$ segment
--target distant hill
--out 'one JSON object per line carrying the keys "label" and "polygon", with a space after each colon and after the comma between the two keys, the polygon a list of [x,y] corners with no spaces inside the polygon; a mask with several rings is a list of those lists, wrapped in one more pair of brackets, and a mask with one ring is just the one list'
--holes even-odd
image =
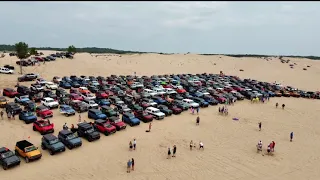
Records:
{"label": "distant hill", "polygon": [[[122,54],[132,54],[132,53],[136,54],[147,53],[145,52],[129,51],[119,50],[108,48],[89,47],[83,47],[85,48],[77,48],[77,52],[97,53],[105,53]],[[15,51],[15,46],[13,45],[8,45],[0,44],[0,51]],[[61,48],[43,47],[34,47],[38,50],[44,50],[61,51],[66,51],[67,48]]]}
{"label": "distant hill", "polygon": [[[89,47],[86,47],[82,48],[77,48],[77,52],[96,53],[103,53],[122,54],[136,54],[153,53],[151,52],[145,52],[131,51],[119,50],[108,48]],[[240,58],[243,57],[250,57],[261,58],[274,57],[278,57],[280,56],[268,55],[267,55],[247,54],[199,54],[202,55],[222,55],[227,56]],[[0,44],[0,51],[15,51],[15,47],[14,45],[10,45]],[[42,47],[34,47],[38,50],[45,50],[62,51],[66,51],[66,48],[62,48]],[[283,57],[300,58],[305,58],[313,60],[320,60],[320,57],[316,56],[285,56]],[[174,54],[172,53],[159,53],[157,54],[167,55]]]}

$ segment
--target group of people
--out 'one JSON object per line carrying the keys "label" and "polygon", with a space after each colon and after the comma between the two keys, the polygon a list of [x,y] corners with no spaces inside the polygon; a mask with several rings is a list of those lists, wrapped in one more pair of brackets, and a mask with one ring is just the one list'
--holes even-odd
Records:
{"label": "group of people", "polygon": [[[6,108],[6,112],[8,120],[12,120],[10,119],[15,120],[15,116],[16,114],[12,111],[8,111]],[[1,110],[0,115],[2,120],[3,120],[4,112],[2,111]]]}
{"label": "group of people", "polygon": [[132,169],[133,172],[134,170],[135,161],[134,158],[132,158],[128,160],[127,165],[127,173],[130,173]]}
{"label": "group of people", "polygon": [[[282,104],[282,109],[286,108],[285,107],[285,104]],[[277,109],[279,105],[279,104],[277,101],[276,106]]]}
{"label": "group of people", "polygon": [[[196,143],[192,142],[194,141],[192,139],[190,142],[190,150],[193,150],[191,149],[196,148]],[[204,145],[202,141],[200,141],[199,144],[199,150],[202,149],[204,150]]]}
{"label": "group of people", "polygon": [[[177,157],[175,156],[177,148],[175,144],[172,149],[172,157]],[[171,150],[169,146],[168,149],[168,155],[167,159],[170,159],[171,157]]]}
{"label": "group of people", "polygon": [[222,109],[220,106],[218,110],[220,114],[224,115],[228,115],[228,110],[227,106],[223,106]]}
{"label": "group of people", "polygon": [[191,105],[190,110],[193,115],[195,110],[196,110],[197,114],[199,114],[200,108],[199,106],[195,108],[192,106]]}
{"label": "group of people", "polygon": [[135,137],[133,140],[133,144],[131,140],[129,143],[129,149],[130,151],[135,150],[136,150],[136,145],[137,143]]}
{"label": "group of people", "polygon": [[251,98],[251,103],[256,103],[260,102],[265,103],[263,102],[269,101],[269,96],[264,97],[264,96],[260,97],[255,97]]}

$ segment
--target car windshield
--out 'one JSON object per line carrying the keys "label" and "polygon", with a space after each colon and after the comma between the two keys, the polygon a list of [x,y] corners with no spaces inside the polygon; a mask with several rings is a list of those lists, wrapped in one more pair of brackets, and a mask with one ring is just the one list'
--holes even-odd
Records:
{"label": "car windshield", "polygon": [[93,97],[93,95],[91,94],[87,94],[87,97]]}
{"label": "car windshield", "polygon": [[93,101],[89,101],[89,104],[95,104],[95,102]]}
{"label": "car windshield", "polygon": [[47,103],[51,103],[55,101],[53,100],[47,100]]}
{"label": "car windshield", "polygon": [[160,113],[160,110],[154,110],[154,113]]}
{"label": "car windshield", "polygon": [[8,101],[4,98],[0,98],[0,102],[5,102]]}
{"label": "car windshield", "polygon": [[112,127],[113,126],[108,123],[104,123],[104,127],[109,128],[110,128]]}
{"label": "car windshield", "polygon": [[73,109],[69,106],[65,106],[64,109],[65,110],[71,110]]}
{"label": "car windshield", "polygon": [[31,112],[27,112],[24,114],[26,117],[33,116],[33,113]]}
{"label": "car windshield", "polygon": [[148,116],[149,114],[145,112],[142,112],[143,117],[144,116]]}
{"label": "car windshield", "polygon": [[50,145],[58,143],[60,141],[58,139],[54,139],[50,141],[49,140],[49,144],[52,144]]}
{"label": "car windshield", "polygon": [[33,151],[37,149],[35,146],[30,146],[25,148],[25,152],[29,152]]}
{"label": "car windshield", "polygon": [[91,128],[87,130],[86,129],[86,133],[93,133],[95,131],[93,130],[95,129]]}
{"label": "car windshield", "polygon": [[44,108],[39,110],[42,112],[47,111],[50,109],[46,108]]}
{"label": "car windshield", "polygon": [[14,154],[12,151],[9,151],[1,154],[2,159],[4,159],[15,155]]}
{"label": "car windshield", "polygon": [[118,123],[122,121],[119,119],[114,120],[115,123]]}
{"label": "car windshield", "polygon": [[69,139],[73,139],[77,137],[75,134],[69,134],[66,139],[71,140]]}

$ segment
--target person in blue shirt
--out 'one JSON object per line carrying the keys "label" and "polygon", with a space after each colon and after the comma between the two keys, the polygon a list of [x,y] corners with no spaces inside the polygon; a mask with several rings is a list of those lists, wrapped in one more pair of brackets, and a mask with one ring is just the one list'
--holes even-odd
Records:
{"label": "person in blue shirt", "polygon": [[130,159],[129,159],[127,163],[127,173],[130,173],[132,163]]}

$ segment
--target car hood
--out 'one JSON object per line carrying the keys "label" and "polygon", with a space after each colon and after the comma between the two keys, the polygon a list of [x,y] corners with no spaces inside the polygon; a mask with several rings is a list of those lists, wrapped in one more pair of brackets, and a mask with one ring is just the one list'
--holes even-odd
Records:
{"label": "car hood", "polygon": [[33,119],[37,119],[38,118],[34,115],[30,116],[24,116],[23,115],[24,119],[29,120]]}
{"label": "car hood", "polygon": [[57,143],[50,145],[56,150],[66,147],[63,145],[65,144],[60,143],[62,142],[57,142]]}
{"label": "car hood", "polygon": [[82,143],[81,139],[77,137],[78,138],[76,138],[69,140],[72,144],[77,144]]}
{"label": "car hood", "polygon": [[12,164],[20,161],[20,160],[17,156],[13,155],[15,156],[12,156],[3,160],[7,165],[11,165]]}
{"label": "car hood", "polygon": [[91,138],[92,137],[96,137],[100,135],[99,133],[95,131],[95,132],[90,133]]}
{"label": "car hood", "polygon": [[26,153],[27,156],[30,157],[36,156],[40,154],[41,154],[40,150],[36,149],[38,150],[36,150]]}
{"label": "car hood", "polygon": [[139,122],[141,121],[137,118],[134,118],[130,119],[130,120],[135,123]]}

